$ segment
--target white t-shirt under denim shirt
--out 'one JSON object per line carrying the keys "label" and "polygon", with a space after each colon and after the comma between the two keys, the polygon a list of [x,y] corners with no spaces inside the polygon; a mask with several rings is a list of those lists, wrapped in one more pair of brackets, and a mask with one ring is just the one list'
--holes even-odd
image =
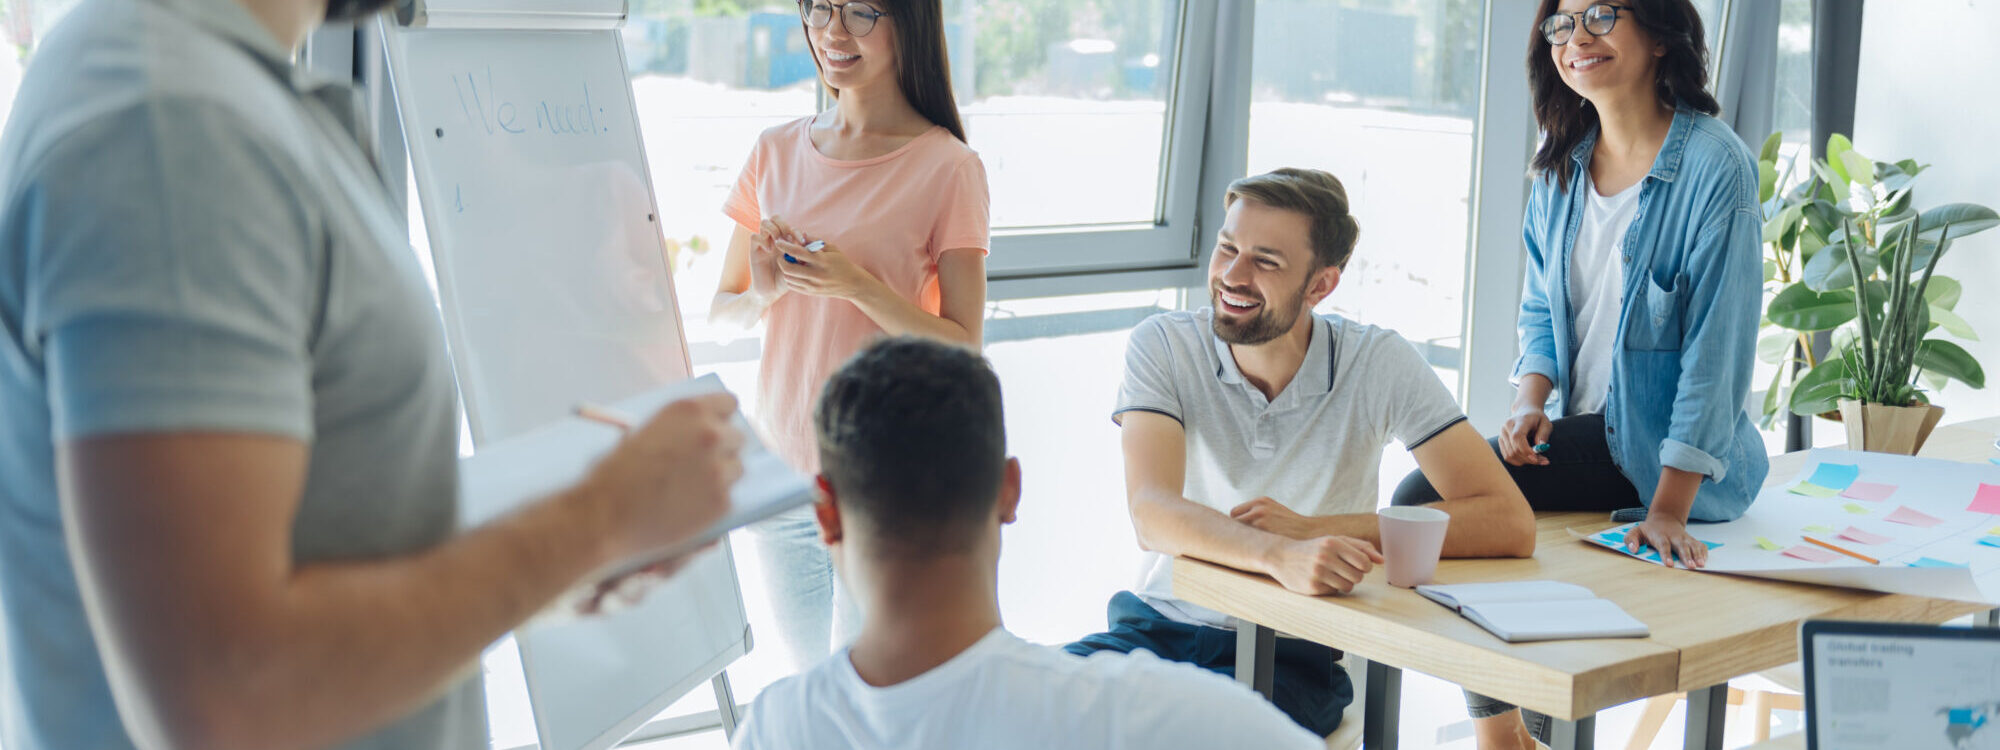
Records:
{"label": "white t-shirt under denim shirt", "polygon": [[[1462,410],[1416,349],[1393,331],[1331,315],[1313,317],[1310,343],[1299,371],[1283,391],[1270,401],[1240,373],[1228,346],[1212,332],[1212,309],[1155,314],[1134,329],[1128,343],[1125,377],[1113,418],[1135,410],[1159,413],[1181,422],[1186,432],[1186,498],[1222,512],[1264,495],[1303,515],[1374,512],[1379,502],[1378,477],[1383,448],[1394,439],[1412,450],[1464,418]],[[1184,623],[1227,628],[1226,615],[1172,597],[1171,557],[1148,552],[1137,595],[1167,617]]]}
{"label": "white t-shirt under denim shirt", "polygon": [[968,649],[919,676],[891,686],[875,687],[860,679],[845,648],[809,672],[779,681],[758,696],[735,738],[735,750],[934,750],[1079,750],[1237,748],[1305,750],[1325,745],[1258,695],[1233,680],[1190,665],[1165,661],[1144,650],[1126,654],[1103,652],[1084,658],[1024,641],[998,627]]}
{"label": "white t-shirt under denim shirt", "polygon": [[1574,314],[1574,331],[1579,347],[1572,375],[1571,397],[1563,402],[1566,416],[1601,413],[1607,401],[1624,290],[1626,263],[1623,246],[1636,211],[1643,180],[1612,196],[1601,195],[1587,174],[1581,176],[1586,202],[1570,260],[1570,304]]}

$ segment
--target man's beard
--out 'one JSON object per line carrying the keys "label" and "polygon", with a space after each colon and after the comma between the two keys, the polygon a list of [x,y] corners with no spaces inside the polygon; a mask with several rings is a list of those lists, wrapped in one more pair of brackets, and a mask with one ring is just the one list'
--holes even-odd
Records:
{"label": "man's beard", "polygon": [[369,16],[395,3],[398,0],[329,0],[325,18],[328,22],[349,21]]}
{"label": "man's beard", "polygon": [[[1211,283],[1211,306],[1216,311],[1212,323],[1213,332],[1226,343],[1233,345],[1257,345],[1271,341],[1288,332],[1296,322],[1301,299],[1312,280],[1310,275],[1293,296],[1274,305],[1270,300],[1259,298],[1261,304],[1249,320],[1227,323],[1222,316],[1223,304],[1220,298],[1222,288],[1219,282]],[[1231,292],[1232,296],[1249,296]]]}

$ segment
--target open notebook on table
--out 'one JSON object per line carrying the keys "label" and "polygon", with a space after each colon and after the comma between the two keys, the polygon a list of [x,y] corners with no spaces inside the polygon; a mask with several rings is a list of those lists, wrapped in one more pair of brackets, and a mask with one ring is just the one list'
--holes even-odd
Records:
{"label": "open notebook on table", "polygon": [[1588,588],[1563,582],[1542,580],[1417,586],[1416,592],[1457,612],[1505,641],[1512,642],[1592,638],[1647,637],[1649,629],[1612,602],[1595,596]]}

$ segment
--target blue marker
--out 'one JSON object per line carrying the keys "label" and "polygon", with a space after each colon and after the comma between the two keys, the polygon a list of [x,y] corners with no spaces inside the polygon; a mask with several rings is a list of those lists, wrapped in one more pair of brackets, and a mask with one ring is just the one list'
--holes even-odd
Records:
{"label": "blue marker", "polygon": [[1546,454],[1551,448],[1551,444],[1546,443],[1535,444],[1532,449],[1535,454]]}
{"label": "blue marker", "polygon": [[[816,240],[803,246],[807,251],[815,253],[820,252],[825,246],[825,242],[820,240]],[[783,259],[788,263],[797,264],[801,263],[795,257],[787,253],[783,255]]]}

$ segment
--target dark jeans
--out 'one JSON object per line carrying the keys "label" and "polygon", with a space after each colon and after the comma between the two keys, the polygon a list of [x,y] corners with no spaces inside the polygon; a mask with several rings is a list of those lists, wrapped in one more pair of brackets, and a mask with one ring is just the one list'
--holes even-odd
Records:
{"label": "dark jeans", "polygon": [[[1642,505],[1637,490],[1614,463],[1605,439],[1605,420],[1600,413],[1553,419],[1546,465],[1504,466],[1533,509],[1540,511],[1615,511]],[[1421,470],[1412,472],[1401,482],[1391,498],[1394,505],[1422,505],[1442,499]],[[1466,690],[1468,713],[1475,719],[1500,715],[1517,708],[1513,705]],[[1522,717],[1536,737],[1548,739],[1548,717],[1525,710]],[[1498,438],[1488,440],[1499,455]]]}
{"label": "dark jeans", "polygon": [[[1237,633],[1229,630],[1188,624],[1169,619],[1130,592],[1120,592],[1111,599],[1106,610],[1110,629],[1064,646],[1064,651],[1084,657],[1103,650],[1125,653],[1144,649],[1165,660],[1188,663],[1231,678],[1235,677]],[[1353,683],[1338,662],[1341,653],[1325,646],[1293,638],[1277,639],[1273,676],[1273,704],[1298,724],[1324,738],[1339,726],[1344,709],[1353,701]]]}

